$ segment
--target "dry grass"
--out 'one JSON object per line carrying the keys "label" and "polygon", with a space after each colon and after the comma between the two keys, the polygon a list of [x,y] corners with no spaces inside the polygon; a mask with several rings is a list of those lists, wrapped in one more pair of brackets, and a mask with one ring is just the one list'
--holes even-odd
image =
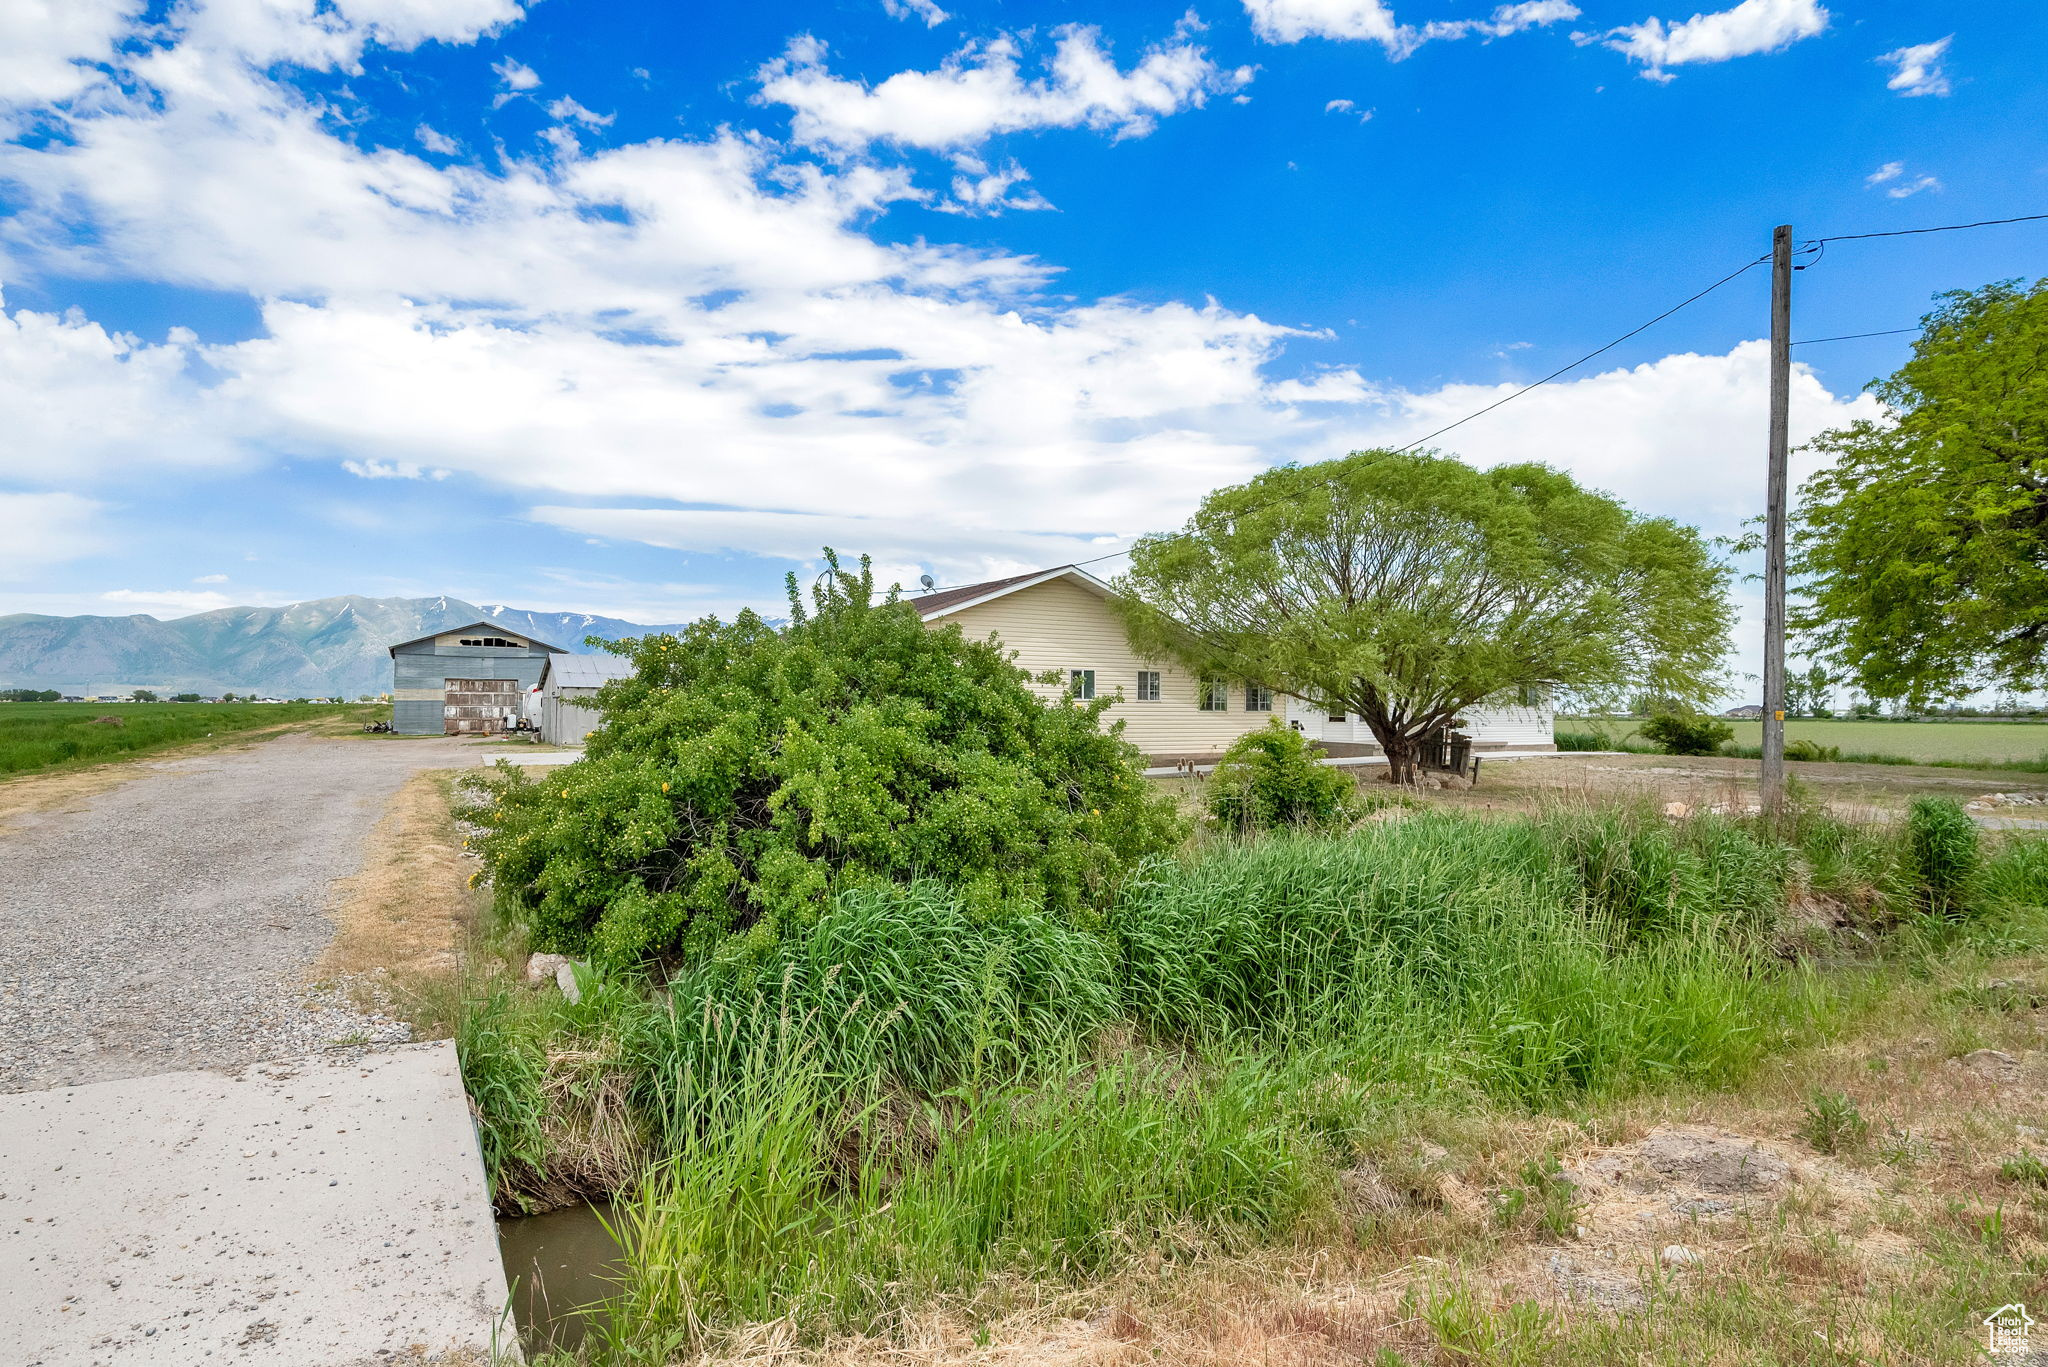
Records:
{"label": "dry grass", "polygon": [[[1978,1362],[1975,1318],[2008,1301],[2048,1299],[2048,1191],[1999,1171],[2016,1153],[2048,1151],[2048,1012],[2025,997],[1990,1005],[1979,988],[1990,977],[2048,985],[2048,963],[2032,958],[1948,969],[1895,992],[1858,1033],[1783,1058],[1738,1092],[1667,1091],[1557,1117],[1471,1113],[1387,1139],[1347,1184],[1346,1235],[1238,1259],[1140,1263],[1077,1291],[1024,1285],[910,1312],[885,1332],[801,1348],[787,1325],[754,1325],[693,1365],[812,1362],[822,1367],[1177,1363],[1322,1367],[1326,1364],[1897,1363]],[[1868,1137],[1830,1157],[1802,1138],[1813,1097],[1821,1090],[1843,1093],[1869,1122]],[[1755,1155],[1762,1177],[1727,1180],[1728,1168],[1658,1175],[1658,1154],[1689,1141]],[[1554,1164],[1565,1182],[1563,1232],[1511,1195]],[[1698,1260],[1668,1266],[1660,1251],[1680,1244]],[[1997,1048],[2014,1062],[1971,1054]]]}
{"label": "dry grass", "polygon": [[420,1011],[404,1011],[406,998],[439,998],[438,988],[454,979],[461,966],[463,951],[486,903],[484,895],[469,885],[478,863],[463,848],[462,837],[451,812],[453,774],[447,771],[425,771],[412,776],[399,789],[366,840],[361,872],[338,882],[329,915],[337,931],[314,971],[316,977],[348,982],[372,993],[382,1005],[395,1004],[418,1023]]}

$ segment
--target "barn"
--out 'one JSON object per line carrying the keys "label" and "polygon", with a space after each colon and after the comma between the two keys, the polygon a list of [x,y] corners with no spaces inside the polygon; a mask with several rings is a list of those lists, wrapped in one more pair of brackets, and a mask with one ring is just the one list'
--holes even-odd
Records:
{"label": "barn", "polygon": [[544,743],[579,746],[602,718],[594,705],[597,691],[606,682],[632,676],[636,669],[631,659],[613,654],[565,655],[550,657],[543,665],[540,681],[539,729]]}
{"label": "barn", "polygon": [[524,694],[538,685],[544,665],[550,658],[568,653],[560,647],[515,634],[491,623],[482,621],[389,646],[394,668],[393,729],[404,734],[457,734],[503,732],[519,717]]}

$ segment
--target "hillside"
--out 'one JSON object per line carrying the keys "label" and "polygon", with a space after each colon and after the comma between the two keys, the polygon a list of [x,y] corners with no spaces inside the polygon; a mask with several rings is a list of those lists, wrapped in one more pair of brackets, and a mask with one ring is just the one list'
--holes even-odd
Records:
{"label": "hillside", "polygon": [[390,687],[388,645],[481,620],[581,653],[587,636],[612,639],[678,629],[675,625],[645,625],[591,614],[538,612],[501,605],[480,605],[453,598],[376,598],[348,595],[271,607],[227,607],[166,621],[148,615],[67,617],[21,614],[0,617],[0,686],[56,689],[68,693],[106,693],[133,687],[212,693],[227,690],[285,696],[356,696]]}

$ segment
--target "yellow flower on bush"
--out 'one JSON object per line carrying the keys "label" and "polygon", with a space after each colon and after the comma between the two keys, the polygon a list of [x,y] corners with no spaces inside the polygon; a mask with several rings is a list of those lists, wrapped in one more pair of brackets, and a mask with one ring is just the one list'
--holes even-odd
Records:
{"label": "yellow flower on bush", "polygon": [[565,788],[560,791],[560,796],[565,799],[569,797],[569,790]]}
{"label": "yellow flower on bush", "polygon": [[665,793],[671,790],[669,782],[664,781],[661,785],[661,790]]}

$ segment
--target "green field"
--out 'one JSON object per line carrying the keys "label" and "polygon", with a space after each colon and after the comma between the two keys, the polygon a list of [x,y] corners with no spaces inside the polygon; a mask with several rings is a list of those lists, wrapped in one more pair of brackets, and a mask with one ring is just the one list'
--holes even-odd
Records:
{"label": "green field", "polygon": [[[324,724],[341,729],[390,714],[386,705],[293,704],[63,703],[0,703],[0,776],[80,766],[150,752],[172,746],[287,725]],[[98,720],[109,717],[118,719],[119,725]]]}
{"label": "green field", "polygon": [[[1953,720],[1902,722],[1875,720],[1833,720],[1789,719],[1785,725],[1788,743],[1804,739],[1839,749],[1845,762],[1867,755],[1945,765],[2038,763],[2048,761],[2048,722]],[[1760,721],[1731,721],[1736,747],[1758,747],[1761,743]],[[1619,739],[1641,724],[1637,719],[1601,719],[1598,727]],[[1590,720],[1559,718],[1559,730],[1586,730],[1595,724]]]}

